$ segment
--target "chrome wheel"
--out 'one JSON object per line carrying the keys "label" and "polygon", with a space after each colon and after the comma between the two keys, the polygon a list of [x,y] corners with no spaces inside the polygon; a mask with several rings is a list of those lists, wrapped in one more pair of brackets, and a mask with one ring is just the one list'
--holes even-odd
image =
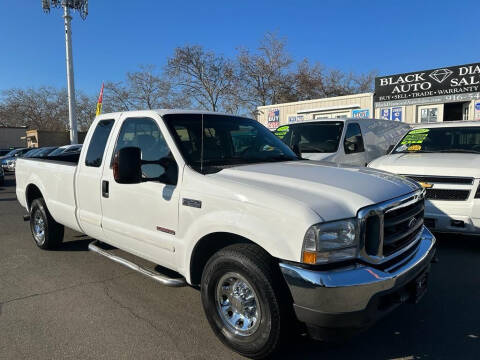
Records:
{"label": "chrome wheel", "polygon": [[45,240],[45,223],[41,213],[40,210],[36,210],[33,216],[33,226],[32,228],[35,241],[39,244],[43,244]]}
{"label": "chrome wheel", "polygon": [[244,277],[237,273],[230,272],[221,277],[217,284],[216,295],[216,307],[220,317],[228,329],[236,335],[246,336],[253,334],[258,328],[261,318],[261,309],[254,289]]}

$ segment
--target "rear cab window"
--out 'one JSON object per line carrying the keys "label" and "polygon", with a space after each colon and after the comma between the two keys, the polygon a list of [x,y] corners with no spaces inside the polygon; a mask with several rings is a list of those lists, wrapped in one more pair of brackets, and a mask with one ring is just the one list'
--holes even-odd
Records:
{"label": "rear cab window", "polygon": [[85,160],[85,165],[89,167],[100,167],[102,162],[103,157],[107,141],[114,123],[114,120],[100,120],[97,125],[90,141],[87,153]]}

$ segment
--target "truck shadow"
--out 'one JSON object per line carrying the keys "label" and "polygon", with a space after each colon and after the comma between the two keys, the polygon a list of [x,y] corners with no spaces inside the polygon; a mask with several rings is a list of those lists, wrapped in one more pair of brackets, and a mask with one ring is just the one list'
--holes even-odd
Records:
{"label": "truck shadow", "polygon": [[416,305],[404,304],[373,327],[340,345],[312,341],[302,338],[297,339],[294,344],[289,344],[283,352],[281,358],[314,359],[314,358],[357,359],[478,359],[480,352],[480,328],[478,304],[480,297],[480,237],[464,237],[456,235],[438,235],[439,263],[432,265],[428,294]]}
{"label": "truck shadow", "polygon": [[1,197],[0,202],[11,201],[15,201],[18,199],[14,197],[11,198],[2,198]]}
{"label": "truck shadow", "polygon": [[95,240],[89,237],[84,238],[86,239],[81,239],[75,240],[65,241],[53,251],[64,251],[68,252],[83,251],[89,251],[88,248],[89,243]]}

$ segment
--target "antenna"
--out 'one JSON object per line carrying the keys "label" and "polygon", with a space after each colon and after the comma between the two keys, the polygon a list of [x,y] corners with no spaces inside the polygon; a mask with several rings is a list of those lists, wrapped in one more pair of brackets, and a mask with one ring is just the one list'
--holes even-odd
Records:
{"label": "antenna", "polygon": [[63,8],[64,12],[63,18],[64,19],[66,50],[66,56],[68,99],[69,112],[70,142],[74,144],[78,143],[77,124],[75,113],[76,106],[75,101],[74,75],[73,68],[72,40],[71,35],[71,19],[70,10],[78,11],[82,19],[85,20],[88,14],[88,0],[42,0],[42,8],[45,13],[49,13],[51,8]]}

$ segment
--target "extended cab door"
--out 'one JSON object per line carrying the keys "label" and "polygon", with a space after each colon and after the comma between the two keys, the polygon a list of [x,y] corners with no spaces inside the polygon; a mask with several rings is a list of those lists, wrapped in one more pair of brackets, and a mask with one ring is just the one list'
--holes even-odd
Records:
{"label": "extended cab door", "polygon": [[[173,265],[173,255],[175,251],[175,242],[178,224],[179,189],[177,185],[180,180],[178,163],[171,151],[173,140],[169,145],[166,140],[166,128],[160,116],[153,117],[150,111],[146,117],[131,117],[127,114],[120,120],[118,133],[114,143],[109,144],[109,166],[104,167],[102,179],[103,192],[102,199],[102,225],[106,242],[156,263],[166,266]],[[115,154],[123,147],[140,147],[142,160],[152,162],[159,161],[158,165],[150,163],[142,165],[142,172],[143,182],[136,184],[120,184],[114,180],[112,167]]]}
{"label": "extended cab door", "polygon": [[102,239],[103,233],[101,225],[102,214],[101,203],[101,182],[103,167],[106,161],[104,154],[115,120],[111,115],[103,115],[91,128],[85,142],[89,147],[83,150],[79,160],[75,184],[77,201],[77,217],[83,231],[92,237]]}
{"label": "extended cab door", "polygon": [[365,148],[364,140],[362,134],[361,129],[359,124],[355,122],[351,122],[346,125],[345,135],[343,142],[343,149],[344,155],[340,162],[343,164],[347,164],[361,166],[366,166],[367,162],[367,158]]}

